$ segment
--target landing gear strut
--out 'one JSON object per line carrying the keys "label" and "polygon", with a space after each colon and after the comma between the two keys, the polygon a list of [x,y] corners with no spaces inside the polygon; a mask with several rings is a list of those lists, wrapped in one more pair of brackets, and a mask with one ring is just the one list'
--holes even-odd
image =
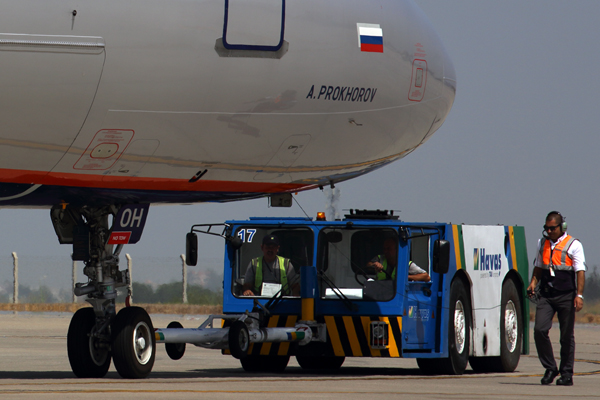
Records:
{"label": "landing gear strut", "polygon": [[116,313],[115,302],[117,295],[116,288],[131,285],[127,270],[118,271],[119,257],[123,244],[109,244],[112,230],[109,226],[109,217],[113,218],[113,227],[120,208],[116,205],[96,208],[53,208],[50,213],[54,227],[61,244],[73,244],[73,260],[84,261],[83,273],[88,279],[87,283],[77,283],[73,293],[78,296],[87,296],[86,301],[91,304],[92,308],[81,309],[74,314],[68,332],[67,343],[69,360],[74,374],[79,377],[103,377],[107,372],[112,358],[119,374],[125,378],[146,378],[151,371],[154,363],[156,345],[152,323],[146,311],[138,307],[127,307]]}

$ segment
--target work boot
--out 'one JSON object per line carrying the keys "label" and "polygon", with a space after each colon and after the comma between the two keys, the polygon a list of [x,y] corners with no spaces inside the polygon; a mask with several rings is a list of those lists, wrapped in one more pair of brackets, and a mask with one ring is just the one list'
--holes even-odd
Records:
{"label": "work boot", "polygon": [[558,375],[558,371],[547,369],[545,373],[543,378],[541,380],[541,384],[546,385],[548,385],[552,383],[557,375]]}
{"label": "work boot", "polygon": [[562,376],[557,380],[556,385],[568,386],[572,386],[573,384],[573,382],[572,377],[568,376]]}

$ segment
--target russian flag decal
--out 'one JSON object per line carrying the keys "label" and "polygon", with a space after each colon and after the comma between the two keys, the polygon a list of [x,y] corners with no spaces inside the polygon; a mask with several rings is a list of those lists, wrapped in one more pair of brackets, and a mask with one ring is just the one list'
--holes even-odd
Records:
{"label": "russian flag decal", "polygon": [[376,52],[383,53],[383,34],[379,24],[373,24],[357,23],[358,41],[358,45],[362,52]]}

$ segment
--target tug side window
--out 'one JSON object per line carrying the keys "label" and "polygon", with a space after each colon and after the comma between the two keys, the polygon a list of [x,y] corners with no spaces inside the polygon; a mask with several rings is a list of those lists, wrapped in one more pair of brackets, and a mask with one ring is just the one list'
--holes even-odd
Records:
{"label": "tug side window", "polygon": [[422,282],[426,282],[430,281],[429,270],[430,272],[430,256],[431,248],[430,243],[432,239],[430,236],[425,236],[421,237],[417,237],[410,240],[410,261],[415,264],[409,266],[409,274],[408,279],[409,283],[418,281]]}

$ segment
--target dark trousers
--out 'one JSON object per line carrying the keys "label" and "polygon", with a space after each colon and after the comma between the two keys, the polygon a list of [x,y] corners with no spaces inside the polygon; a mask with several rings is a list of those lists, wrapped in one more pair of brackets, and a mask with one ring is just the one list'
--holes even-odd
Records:
{"label": "dark trousers", "polygon": [[574,328],[575,315],[574,300],[577,292],[573,291],[551,297],[540,297],[537,304],[534,331],[534,337],[539,359],[544,368],[555,371],[557,370],[556,362],[554,356],[552,346],[548,333],[552,325],[552,320],[555,314],[557,314],[560,328],[560,343],[561,347],[560,354],[561,359],[559,371],[562,377],[572,377],[573,373],[575,349]]}

